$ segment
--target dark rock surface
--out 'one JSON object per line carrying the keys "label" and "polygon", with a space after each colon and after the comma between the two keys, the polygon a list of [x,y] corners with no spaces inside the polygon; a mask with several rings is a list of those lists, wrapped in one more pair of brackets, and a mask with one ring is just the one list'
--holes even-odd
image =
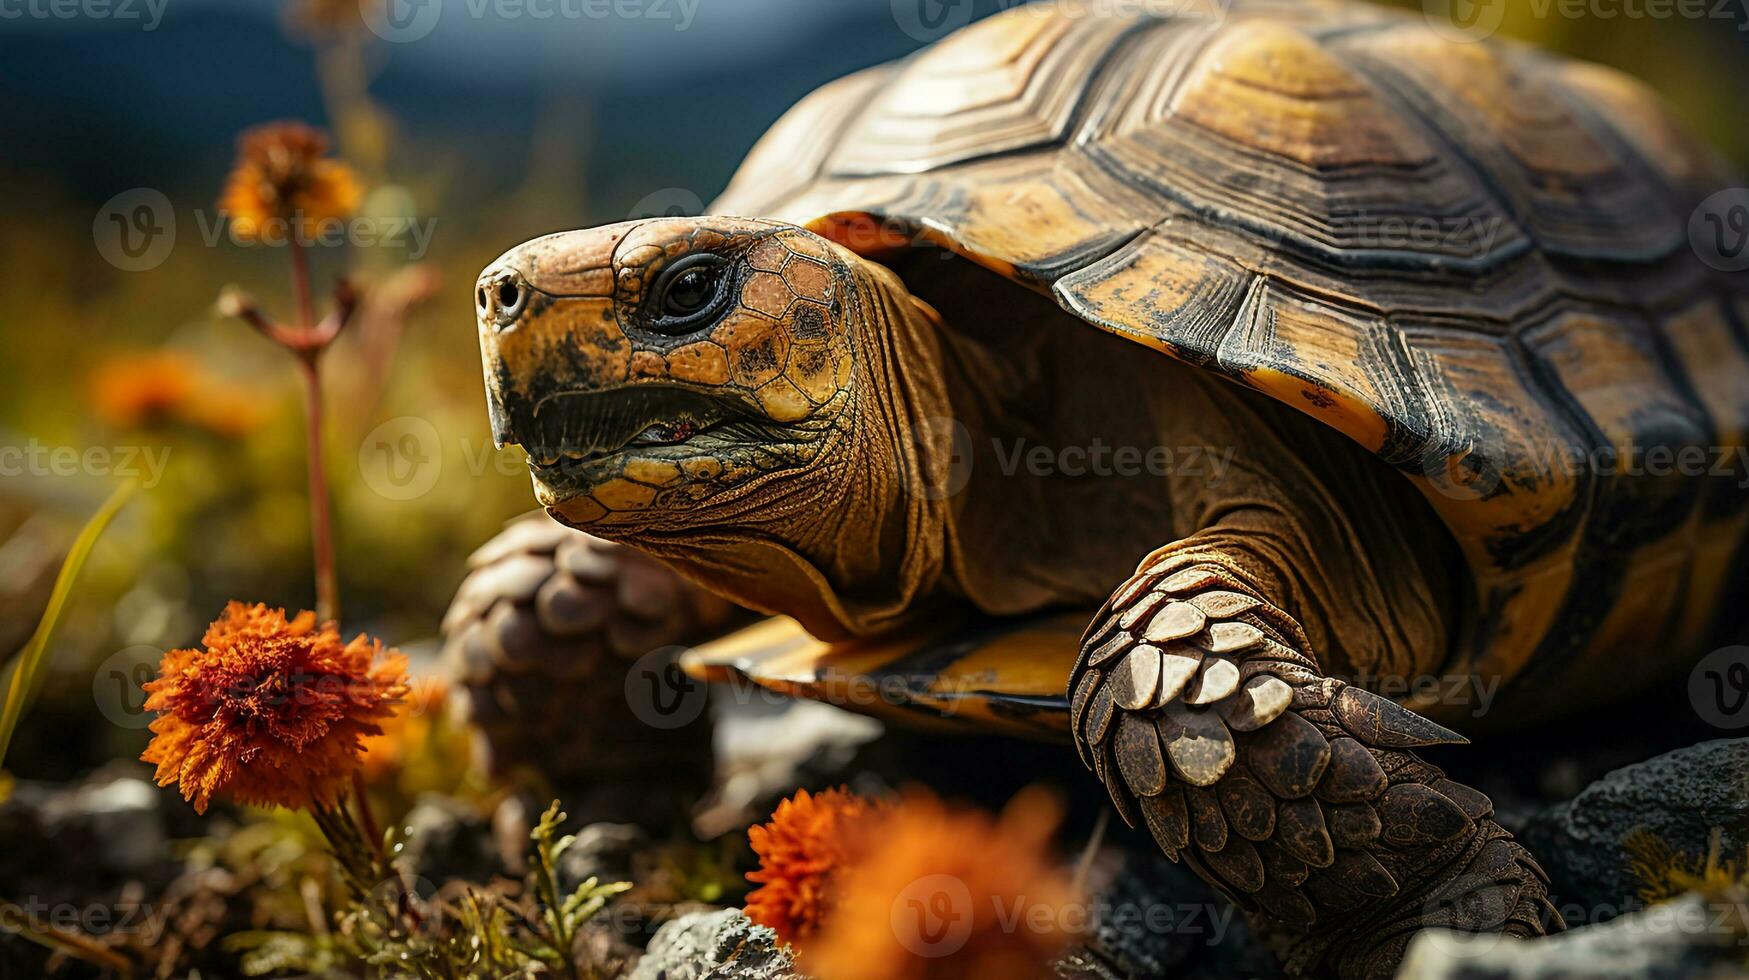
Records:
{"label": "dark rock surface", "polygon": [[602,883],[635,880],[635,860],[639,854],[653,845],[646,831],[633,824],[598,823],[585,826],[576,831],[574,843],[561,856],[557,866],[561,890],[568,893],[591,877]]}
{"label": "dark rock surface", "polygon": [[1088,935],[1083,943],[1065,953],[1054,966],[1062,980],[1124,980],[1143,977],[1171,977],[1186,980],[1231,980],[1235,978],[1273,978],[1283,976],[1277,961],[1252,934],[1242,915],[1186,869],[1163,858],[1147,839],[1130,839],[1126,832],[1096,859],[1091,877],[1094,881]]}
{"label": "dark rock surface", "polygon": [[427,794],[418,799],[403,821],[404,839],[399,862],[410,874],[431,881],[443,881],[456,876],[475,881],[485,881],[506,871],[491,842],[489,821],[468,804],[435,794]]}
{"label": "dark rock surface", "polygon": [[1637,893],[1641,885],[1630,865],[1630,853],[1623,841],[1641,829],[1695,860],[1705,857],[1714,827],[1722,831],[1722,854],[1740,856],[1749,842],[1749,738],[1705,742],[1610,772],[1581,791],[1576,797],[1527,819],[1519,834],[1550,874],[1556,903],[1571,924],[1602,921],[1638,906]]}

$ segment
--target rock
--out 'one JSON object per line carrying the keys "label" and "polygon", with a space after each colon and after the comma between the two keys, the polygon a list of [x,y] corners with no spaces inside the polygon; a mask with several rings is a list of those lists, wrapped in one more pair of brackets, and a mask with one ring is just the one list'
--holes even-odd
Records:
{"label": "rock", "polygon": [[91,841],[98,851],[94,856],[107,870],[124,874],[136,873],[161,860],[166,852],[167,835],[160,791],[146,779],[120,777],[105,781],[89,781],[45,800],[39,815],[50,838],[65,839],[70,833]]}
{"label": "rock", "polygon": [[685,915],[661,926],[631,974],[631,980],[807,980],[795,970],[792,953],[778,942],[776,934],[768,928],[754,924],[737,908]]}
{"label": "rock", "polygon": [[776,802],[799,788],[817,789],[844,782],[859,749],[879,737],[884,727],[877,721],[820,702],[794,701],[773,704],[767,697],[747,700],[724,698],[719,704],[715,737],[717,781],[710,800],[695,817],[695,831],[706,839],[767,819]]}
{"label": "rock", "polygon": [[595,823],[576,830],[575,841],[559,859],[558,874],[561,889],[567,893],[592,876],[602,883],[634,880],[634,858],[653,846],[648,834],[635,824]]}
{"label": "rock", "polygon": [[493,844],[489,821],[466,803],[436,794],[423,794],[415,803],[404,820],[405,835],[398,863],[415,876],[435,883],[461,877],[470,881],[483,882],[506,871]]}
{"label": "rock", "polygon": [[1733,895],[1708,898],[1695,893],[1600,924],[1578,928],[1556,936],[1531,940],[1426,929],[1411,942],[1396,980],[1671,980],[1724,980],[1746,975],[1745,917],[1749,895],[1739,891]]}
{"label": "rock", "polygon": [[1641,905],[1636,895],[1642,884],[1632,870],[1625,839],[1635,831],[1646,830],[1671,848],[1698,860],[1708,853],[1709,837],[1715,827],[1721,829],[1724,855],[1742,854],[1749,841],[1749,739],[1707,741],[1610,772],[1571,799],[1528,819],[1520,836],[1550,874],[1556,904],[1571,925],[1602,921]]}
{"label": "rock", "polygon": [[1276,959],[1254,936],[1240,913],[1188,870],[1165,859],[1148,839],[1133,839],[1121,830],[1096,859],[1089,879],[1094,882],[1089,933],[1084,943],[1070,949],[1053,966],[1061,980],[1126,980],[1133,977],[1169,976],[1186,980],[1259,980],[1284,976]]}

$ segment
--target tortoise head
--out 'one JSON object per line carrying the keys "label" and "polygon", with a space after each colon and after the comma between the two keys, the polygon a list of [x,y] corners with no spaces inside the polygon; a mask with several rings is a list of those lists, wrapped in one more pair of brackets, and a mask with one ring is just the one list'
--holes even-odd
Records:
{"label": "tortoise head", "polygon": [[855,257],[803,229],[773,222],[712,217],[651,219],[550,235],[511,249],[482,272],[475,295],[494,440],[500,445],[519,443],[528,454],[538,499],[562,521],[614,537],[643,530],[682,530],[724,523],[754,488],[777,473],[808,471],[833,451],[850,398]]}

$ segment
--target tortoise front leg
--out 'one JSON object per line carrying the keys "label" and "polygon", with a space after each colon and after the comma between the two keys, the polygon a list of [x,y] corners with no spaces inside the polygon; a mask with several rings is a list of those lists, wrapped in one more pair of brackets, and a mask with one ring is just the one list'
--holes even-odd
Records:
{"label": "tortoise front leg", "polygon": [[1411,751],[1420,746],[1460,742],[1462,738],[1391,701],[1324,675],[1300,625],[1247,565],[1193,539],[1158,554],[1117,591],[1089,628],[1069,687],[1076,745],[1129,824],[1145,824],[1168,856],[1182,861],[1254,918],[1293,972],[1389,978],[1414,931],[1429,926],[1530,936],[1564,927],[1547,897],[1547,880],[1531,856],[1493,819],[1488,797],[1450,779]]}

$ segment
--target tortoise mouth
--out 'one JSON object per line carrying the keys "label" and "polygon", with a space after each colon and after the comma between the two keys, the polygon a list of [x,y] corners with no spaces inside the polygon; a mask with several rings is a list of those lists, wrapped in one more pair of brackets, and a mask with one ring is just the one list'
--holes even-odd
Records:
{"label": "tortoise mouth", "polygon": [[605,461],[629,450],[680,445],[729,421],[748,419],[749,410],[722,397],[674,385],[648,383],[606,390],[558,392],[541,397],[521,434],[523,447],[536,470],[574,472],[579,465]]}

